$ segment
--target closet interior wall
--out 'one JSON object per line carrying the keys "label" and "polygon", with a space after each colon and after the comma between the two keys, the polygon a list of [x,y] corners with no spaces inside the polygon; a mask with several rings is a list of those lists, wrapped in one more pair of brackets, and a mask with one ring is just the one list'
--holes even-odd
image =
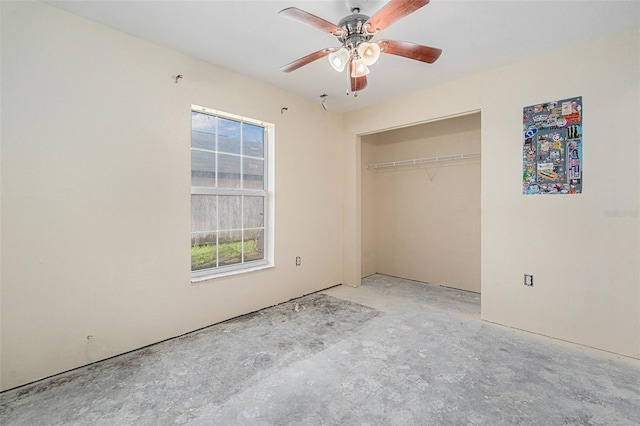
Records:
{"label": "closet interior wall", "polygon": [[440,157],[481,151],[480,113],[467,115],[364,136],[361,140],[362,182],[362,277],[379,273],[476,292],[480,292],[480,220],[481,158],[476,158],[373,169],[367,165],[415,159]]}

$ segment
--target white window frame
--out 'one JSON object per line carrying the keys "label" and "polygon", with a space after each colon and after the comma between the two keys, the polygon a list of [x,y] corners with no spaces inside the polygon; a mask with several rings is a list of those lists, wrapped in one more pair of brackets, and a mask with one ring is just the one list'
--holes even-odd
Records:
{"label": "white window frame", "polygon": [[[270,123],[196,105],[191,105],[191,111],[210,115],[263,127],[264,131],[264,190],[254,189],[236,189],[212,187],[191,186],[191,195],[239,195],[264,197],[264,236],[263,259],[222,266],[217,266],[213,268],[191,271],[191,282],[196,283],[222,277],[261,270],[274,267],[274,261],[275,205],[274,156],[275,134],[275,125]],[[190,146],[190,152],[194,149]],[[192,233],[190,231],[190,241]]]}

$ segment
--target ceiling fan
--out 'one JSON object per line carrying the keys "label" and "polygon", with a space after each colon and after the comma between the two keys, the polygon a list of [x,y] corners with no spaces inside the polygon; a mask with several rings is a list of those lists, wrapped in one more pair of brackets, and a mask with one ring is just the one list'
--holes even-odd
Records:
{"label": "ceiling fan", "polygon": [[368,66],[374,64],[382,53],[392,54],[428,63],[434,63],[442,53],[441,49],[421,45],[409,42],[383,39],[376,42],[369,42],[375,35],[400,19],[428,4],[430,0],[391,0],[371,17],[360,13],[361,7],[367,0],[347,0],[347,7],[351,11],[351,15],[345,17],[336,25],[312,14],[295,7],[286,8],[278,13],[283,17],[309,25],[335,36],[342,46],[322,49],[298,59],[280,68],[284,72],[291,72],[318,59],[327,56],[331,65],[336,71],[341,72],[348,67],[348,71],[351,91],[357,97],[357,92],[365,88],[367,83]]}

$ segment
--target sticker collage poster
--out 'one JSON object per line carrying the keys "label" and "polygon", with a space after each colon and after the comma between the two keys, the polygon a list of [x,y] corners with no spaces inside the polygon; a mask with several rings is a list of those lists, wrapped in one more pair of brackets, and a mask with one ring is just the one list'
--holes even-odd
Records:
{"label": "sticker collage poster", "polygon": [[575,97],[567,99],[534,105],[523,108],[523,194],[527,195],[536,194],[578,194],[582,192],[582,97]]}

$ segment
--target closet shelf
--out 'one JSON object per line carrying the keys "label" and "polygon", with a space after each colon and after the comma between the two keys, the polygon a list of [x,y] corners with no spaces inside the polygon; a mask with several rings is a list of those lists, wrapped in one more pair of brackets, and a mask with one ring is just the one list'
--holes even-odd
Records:
{"label": "closet shelf", "polygon": [[467,153],[442,156],[427,158],[423,158],[390,162],[386,162],[367,165],[367,169],[372,169],[392,167],[413,165],[435,163],[450,161],[470,159],[476,158],[480,158],[481,154],[479,151],[474,153]]}

